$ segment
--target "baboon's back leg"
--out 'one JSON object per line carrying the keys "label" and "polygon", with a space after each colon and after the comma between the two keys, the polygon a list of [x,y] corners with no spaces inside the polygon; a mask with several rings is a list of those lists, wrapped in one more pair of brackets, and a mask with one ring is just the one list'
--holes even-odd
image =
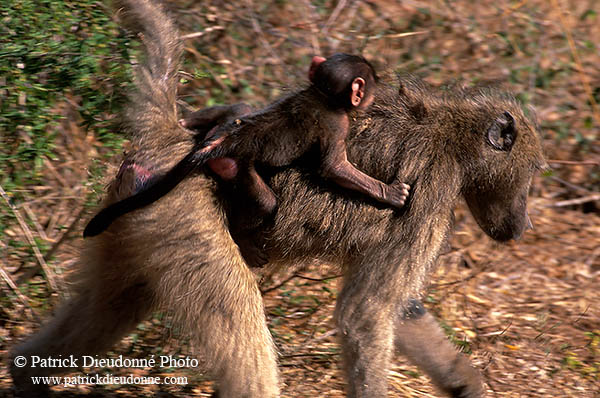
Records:
{"label": "baboon's back leg", "polygon": [[[145,318],[150,310],[151,299],[145,285],[133,283],[126,287],[119,287],[98,281],[89,284],[74,297],[61,306],[55,316],[46,323],[40,330],[14,349],[11,355],[11,371],[15,386],[16,396],[28,397],[46,396],[46,387],[32,384],[31,376],[43,376],[76,371],[72,368],[44,367],[32,368],[28,367],[18,368],[12,362],[12,358],[24,355],[29,366],[33,355],[56,358],[68,358],[70,354],[77,358],[86,355],[100,354],[106,351],[137,324]],[[78,358],[78,366],[83,362]]]}
{"label": "baboon's back leg", "polygon": [[471,366],[467,358],[454,347],[443,333],[434,317],[428,313],[421,303],[417,300],[411,299],[405,312],[399,316],[395,328],[395,343],[397,351],[406,357],[429,375],[436,386],[451,397],[456,398],[479,398],[485,395],[479,372]]}
{"label": "baboon's back leg", "polygon": [[208,370],[214,376],[219,393],[214,395],[223,398],[274,398],[279,396],[278,376],[275,351],[271,336],[267,327],[263,304],[255,277],[244,262],[232,240],[229,236],[227,240],[217,239],[222,243],[214,246],[172,272],[166,272],[158,283],[160,289],[167,293],[160,295],[168,301],[163,304],[174,311],[174,317],[190,331],[208,366]]}

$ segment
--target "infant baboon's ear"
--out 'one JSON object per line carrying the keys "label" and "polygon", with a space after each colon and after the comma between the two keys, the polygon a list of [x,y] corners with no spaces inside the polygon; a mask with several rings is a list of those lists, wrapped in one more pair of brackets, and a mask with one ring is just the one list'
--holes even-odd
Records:
{"label": "infant baboon's ear", "polygon": [[364,79],[359,76],[352,81],[351,86],[351,95],[350,102],[353,107],[358,107],[364,99],[365,93],[365,89],[366,83]]}
{"label": "infant baboon's ear", "polygon": [[506,110],[504,113],[494,120],[487,132],[487,140],[489,144],[497,150],[506,151],[510,151],[517,137],[517,131],[515,127],[515,121],[513,116]]}

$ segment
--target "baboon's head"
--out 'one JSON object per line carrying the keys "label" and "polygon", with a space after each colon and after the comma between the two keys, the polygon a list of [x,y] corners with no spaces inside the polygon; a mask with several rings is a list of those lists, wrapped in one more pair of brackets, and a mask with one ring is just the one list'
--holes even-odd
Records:
{"label": "baboon's head", "polygon": [[492,238],[499,241],[506,241],[519,238],[531,225],[527,210],[527,197],[532,177],[536,171],[547,167],[542,154],[541,144],[534,116],[526,117],[521,108],[515,101],[505,98],[500,101],[484,103],[484,110],[479,115],[479,119],[486,121],[478,124],[475,131],[463,132],[469,136],[469,148],[465,148],[468,158],[466,162],[466,177],[462,192],[473,215],[480,227]]}

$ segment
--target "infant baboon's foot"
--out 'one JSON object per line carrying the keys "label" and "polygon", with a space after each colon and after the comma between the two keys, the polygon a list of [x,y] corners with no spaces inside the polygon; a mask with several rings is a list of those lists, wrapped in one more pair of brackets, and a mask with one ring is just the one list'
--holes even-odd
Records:
{"label": "infant baboon's foot", "polygon": [[395,183],[389,186],[388,191],[386,197],[386,203],[387,203],[397,208],[402,208],[405,204],[409,194],[410,185],[404,183],[398,182],[400,183]]}

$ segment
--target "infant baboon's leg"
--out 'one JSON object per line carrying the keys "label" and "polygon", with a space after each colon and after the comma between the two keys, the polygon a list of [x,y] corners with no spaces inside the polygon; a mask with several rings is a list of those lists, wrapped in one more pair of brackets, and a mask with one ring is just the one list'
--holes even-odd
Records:
{"label": "infant baboon's leg", "polygon": [[[59,358],[68,358],[72,354],[77,361],[77,365],[82,366],[81,355],[89,355],[102,354],[138,323],[146,317],[150,310],[151,299],[145,285],[133,283],[121,289],[115,286],[98,280],[93,283],[89,283],[81,292],[60,307],[56,315],[50,320],[35,334],[15,348],[11,354],[11,373],[14,381],[16,397],[48,397],[47,387],[32,384],[31,376],[44,376],[77,371],[77,368],[43,367],[29,368],[32,356]],[[12,359],[22,355],[27,361],[27,366],[20,368],[15,366]]]}
{"label": "infant baboon's leg", "polygon": [[258,208],[258,214],[261,218],[267,216],[273,213],[277,204],[277,200],[275,195],[271,188],[268,186],[256,170],[253,164],[249,164],[247,168],[248,174],[243,178],[245,179],[244,183],[247,187],[248,194],[253,198]]}
{"label": "infant baboon's leg", "polygon": [[245,163],[239,166],[239,173],[233,183],[224,185],[226,194],[233,199],[229,207],[229,218],[231,234],[238,245],[247,264],[252,267],[261,267],[269,261],[263,250],[263,246],[258,229],[271,219],[277,203],[275,194],[255,170],[254,165]]}
{"label": "infant baboon's leg", "polygon": [[479,398],[484,396],[484,391],[480,375],[470,364],[466,356],[458,352],[445,335],[432,315],[428,313],[421,303],[417,300],[411,299],[405,312],[400,316],[395,326],[395,343],[397,351],[406,357],[430,376],[435,385],[452,398]]}

